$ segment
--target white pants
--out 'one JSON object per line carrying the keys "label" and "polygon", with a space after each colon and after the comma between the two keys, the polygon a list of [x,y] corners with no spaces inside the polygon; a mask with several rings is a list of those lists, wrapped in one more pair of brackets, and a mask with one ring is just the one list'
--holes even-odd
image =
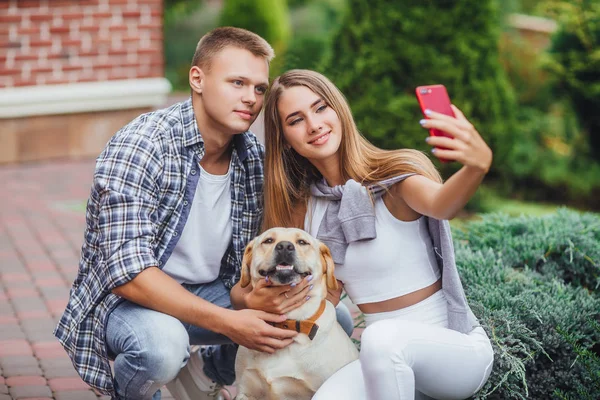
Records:
{"label": "white pants", "polygon": [[446,300],[441,290],[427,299],[413,306],[391,312],[366,315],[367,327],[361,337],[360,359],[342,368],[326,381],[314,396],[312,400],[328,400],[341,398],[346,400],[439,399],[465,399],[479,391],[490,375],[493,362],[493,352],[489,339],[482,327],[477,327],[466,335],[447,328]]}

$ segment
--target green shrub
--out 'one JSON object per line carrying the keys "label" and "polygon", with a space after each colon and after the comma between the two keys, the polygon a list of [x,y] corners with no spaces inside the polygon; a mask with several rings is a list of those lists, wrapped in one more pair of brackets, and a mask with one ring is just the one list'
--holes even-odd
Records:
{"label": "green shrub", "polygon": [[283,57],[284,57],[284,65],[283,70],[298,69],[305,69],[318,70],[328,48],[328,44],[327,37],[317,34],[304,34],[302,35],[295,35],[291,41],[288,50]]}
{"label": "green shrub", "polygon": [[539,105],[522,105],[517,112],[518,136],[506,161],[513,179],[504,191],[505,195],[517,194],[526,199],[536,201],[550,201],[560,204],[568,204],[589,209],[598,209],[597,195],[600,190],[600,162],[593,160],[586,134],[580,129],[576,116],[566,101],[556,101],[546,110],[539,109]]}
{"label": "green shrub", "polygon": [[177,20],[191,13],[203,5],[203,1],[199,0],[192,1],[186,0],[163,0],[164,12],[164,19],[165,25],[170,25],[176,23]]}
{"label": "green shrub", "polygon": [[506,163],[513,178],[512,185],[506,185],[505,194],[517,195],[530,200],[541,200],[598,210],[597,196],[600,192],[600,162],[598,148],[600,141],[596,133],[600,128],[600,120],[596,112],[600,104],[600,65],[597,57],[600,35],[600,3],[587,1],[557,0],[512,0],[502,6],[506,12],[526,12],[559,21],[560,30],[553,36],[552,50],[543,52],[523,37],[523,33],[507,24],[500,41],[500,59],[517,96],[518,104],[516,139]]}
{"label": "green shrub", "polygon": [[221,6],[210,3],[204,3],[196,10],[192,10],[192,3],[177,0],[170,10],[166,10],[164,31],[165,73],[175,91],[190,91],[188,77],[190,66],[198,42],[203,35],[217,26]]}
{"label": "green shrub", "polygon": [[523,217],[509,217],[503,214],[493,214],[485,216],[482,221],[469,223],[467,230],[455,232],[455,239],[466,241],[472,249],[495,249],[500,252],[503,264],[508,267],[518,269],[530,269],[542,274],[558,278],[565,283],[583,287],[595,293],[600,294],[600,219],[597,215],[589,213],[580,214],[563,208],[553,214],[541,218]]}
{"label": "green shrub", "polygon": [[543,64],[541,55],[542,51],[523,38],[522,33],[513,29],[506,28],[501,37],[499,49],[500,50],[499,57],[505,71],[512,87],[514,88],[520,107],[527,106],[540,110],[547,111],[556,100],[552,95],[552,87],[549,77],[549,73],[543,69]]}
{"label": "green shrub", "polygon": [[296,7],[300,7],[305,5],[308,3],[312,2],[312,0],[288,0],[288,4],[290,8]]}
{"label": "green shrub", "polygon": [[[600,217],[592,214],[580,214],[565,209],[545,217],[524,217],[512,218],[497,214],[484,216],[483,220],[466,224],[463,229],[454,231],[457,262],[470,305],[490,337],[495,353],[494,368],[490,379],[476,398],[501,399],[522,399],[577,398],[584,387],[591,399],[600,397],[600,385],[590,387],[590,383],[598,379],[597,363],[591,350],[600,340],[600,298],[597,291],[600,248]],[[587,350],[587,357],[580,357],[583,348]]]}
{"label": "green shrub", "polygon": [[547,0],[518,0],[519,5],[518,6],[518,11],[522,13],[530,15],[534,15],[545,16],[545,14],[539,10]]}
{"label": "green shrub", "polygon": [[557,390],[573,394],[573,388],[588,379],[589,373],[577,360],[578,356],[562,334],[562,330],[567,330],[584,338],[587,346],[600,339],[599,333],[583,328],[588,317],[600,319],[600,301],[583,289],[565,285],[556,280],[539,279],[536,274],[513,271],[499,265],[503,271],[502,280],[491,280],[487,277],[469,274],[466,269],[494,267],[488,264],[465,264],[460,267],[470,304],[490,337],[495,355],[494,368],[491,377],[477,397],[498,399],[519,398],[548,399]]}
{"label": "green shrub", "polygon": [[269,42],[275,51],[276,57],[274,61],[272,74],[277,74],[281,64],[277,58],[277,56],[284,54],[287,48],[291,33],[291,29],[289,13],[286,0],[225,0],[222,11],[220,22],[220,26],[233,26],[243,28],[251,31],[259,35]]}
{"label": "green shrub", "polygon": [[560,30],[554,35],[550,52],[551,58],[547,65],[557,82],[557,92],[571,100],[579,118],[581,125],[588,136],[589,145],[596,160],[600,160],[600,116],[598,112],[600,105],[600,2],[596,1],[564,0],[546,0],[547,11],[553,14],[560,24]]}
{"label": "green shrub", "polygon": [[[578,338],[571,333],[559,330],[565,339],[572,347],[578,358],[578,362],[582,364],[588,373],[588,378],[583,382],[577,382],[575,388],[576,396],[570,395],[560,390],[555,390],[555,395],[562,400],[597,400],[600,389],[600,357],[598,354],[598,350],[588,346],[582,346]],[[600,336],[600,323],[590,319],[588,323],[595,331]]]}
{"label": "green shrub", "polygon": [[286,53],[282,55],[283,61],[283,70],[296,69],[310,69],[322,72],[324,61],[331,51],[333,34],[339,27],[345,7],[345,0],[314,0],[310,1],[295,2],[296,7],[292,8],[292,2],[290,2],[293,35]]}
{"label": "green shrub", "polygon": [[415,86],[436,83],[445,84],[454,103],[468,116],[495,151],[494,168],[504,165],[504,160],[511,150],[514,140],[515,99],[498,59],[498,41],[501,24],[497,1],[489,0],[427,1],[411,0],[399,2],[356,0],[349,0],[346,14],[340,30],[334,38],[332,54],[326,64],[325,73],[337,84],[348,99],[359,127],[372,142],[384,148],[408,147],[427,150],[424,140],[428,133],[419,126],[420,113],[414,93]]}

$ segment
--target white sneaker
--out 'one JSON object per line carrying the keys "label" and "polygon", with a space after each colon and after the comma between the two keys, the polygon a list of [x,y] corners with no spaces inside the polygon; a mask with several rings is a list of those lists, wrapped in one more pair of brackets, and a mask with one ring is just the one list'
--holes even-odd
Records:
{"label": "white sneaker", "polygon": [[198,346],[194,346],[187,363],[180,371],[176,378],[165,385],[175,400],[225,400],[221,391],[223,386],[213,381],[203,371],[204,362]]}

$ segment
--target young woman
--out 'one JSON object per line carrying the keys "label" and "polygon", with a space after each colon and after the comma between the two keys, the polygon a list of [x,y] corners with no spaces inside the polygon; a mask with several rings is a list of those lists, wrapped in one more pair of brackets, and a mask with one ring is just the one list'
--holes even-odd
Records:
{"label": "young woman", "polygon": [[266,101],[265,116],[266,154],[264,227],[289,226],[304,228],[329,246],[336,262],[336,274],[351,299],[365,315],[367,327],[362,335],[360,359],[337,372],[319,390],[313,399],[411,399],[418,398],[463,399],[477,393],[488,379],[493,363],[493,351],[487,336],[468,306],[456,267],[448,220],[454,217],[473,195],[491,164],[492,152],[478,133],[455,106],[456,119],[427,110],[428,118],[420,122],[423,127],[441,129],[453,137],[426,137],[434,155],[442,159],[460,162],[464,166],[444,183],[429,159],[418,151],[406,149],[389,151],[376,148],[358,132],[345,98],[327,78],[313,71],[291,70],[273,81]]}

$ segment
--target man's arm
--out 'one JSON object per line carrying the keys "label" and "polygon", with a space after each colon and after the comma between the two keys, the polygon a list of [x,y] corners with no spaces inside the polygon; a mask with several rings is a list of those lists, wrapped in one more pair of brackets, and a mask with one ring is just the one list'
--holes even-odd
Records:
{"label": "man's arm", "polygon": [[279,329],[272,326],[266,322],[281,322],[286,319],[285,315],[276,315],[260,311],[250,310],[234,311],[217,306],[189,292],[173,279],[161,270],[155,267],[145,269],[129,282],[113,289],[113,293],[130,301],[143,306],[172,316],[182,321],[225,335],[236,343],[255,350],[271,353],[290,344],[297,333],[292,331]]}
{"label": "man's arm", "polygon": [[172,316],[184,322],[212,330],[219,333],[223,333],[218,327],[227,311],[189,292],[171,277],[156,267],[151,267],[145,269],[129,282],[113,289],[113,293],[130,301],[143,306]]}

